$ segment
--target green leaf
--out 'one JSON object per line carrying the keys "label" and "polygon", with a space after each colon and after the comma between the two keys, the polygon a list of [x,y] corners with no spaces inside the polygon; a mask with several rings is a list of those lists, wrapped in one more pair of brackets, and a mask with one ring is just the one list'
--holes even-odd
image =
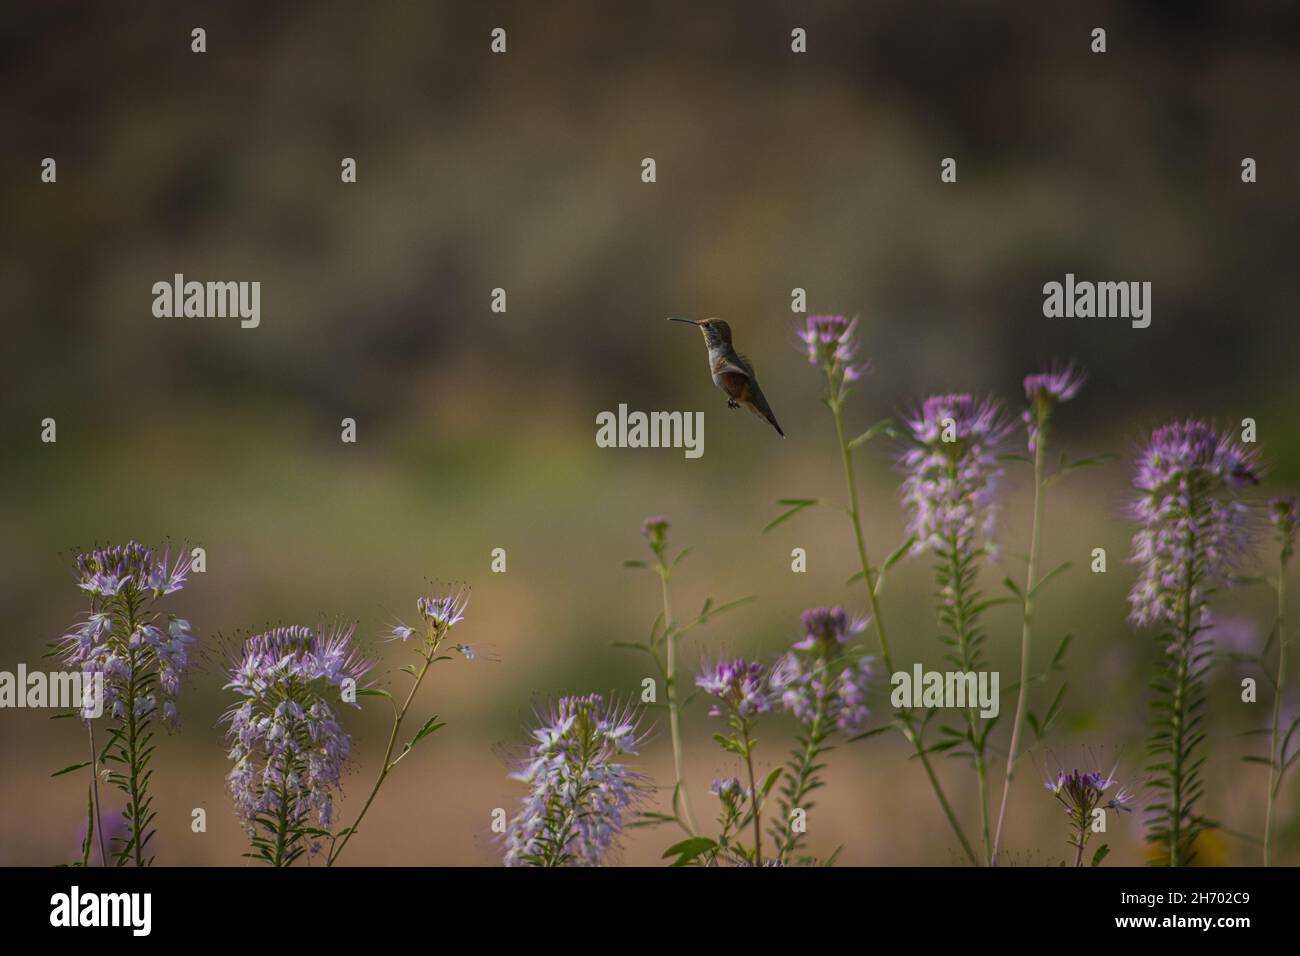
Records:
{"label": "green leaf", "polygon": [[733,736],[728,737],[718,733],[714,733],[713,737],[716,743],[723,749],[729,752],[738,754],[743,757],[745,753],[743,744]]}
{"label": "green leaf", "polygon": [[779,778],[783,772],[784,767],[776,767],[767,777],[762,786],[760,792],[761,796],[765,798]]}
{"label": "green leaf", "polygon": [[641,560],[626,560],[622,562],[622,567],[630,569],[642,569],[647,568],[646,562]]}
{"label": "green leaf", "polygon": [[88,794],[88,801],[87,832],[83,841],[82,852],[82,867],[88,867],[95,822],[94,814],[93,785],[88,785],[87,796]]}
{"label": "green leaf", "polygon": [[674,867],[683,867],[696,860],[699,856],[716,848],[718,844],[710,838],[701,836],[695,836],[682,841],[668,848],[663,854],[661,858],[666,859],[673,856],[679,857],[670,865]]}
{"label": "green leaf", "polygon": [[1091,860],[1090,867],[1098,867],[1109,853],[1109,846],[1103,843],[1096,851]]}
{"label": "green leaf", "polygon": [[883,570],[889,570],[909,552],[915,544],[917,540],[917,535],[912,535],[897,549],[888,556],[883,566]]}
{"label": "green leaf", "polygon": [[671,566],[675,568],[679,563],[693,551],[693,548],[688,546],[679,553],[673,561]]}
{"label": "green leaf", "polygon": [[892,419],[886,418],[874,424],[864,432],[849,442],[848,447],[852,449],[867,442],[882,433],[890,437],[897,437],[898,432],[894,429]]}
{"label": "green leaf", "polygon": [[408,749],[420,741],[446,725],[446,723],[437,721],[436,715],[427,720],[417,733],[407,745]]}
{"label": "green leaf", "polygon": [[724,613],[738,607],[754,602],[758,599],[753,596],[747,596],[715,607],[711,607],[711,599],[706,601],[705,607],[698,616],[699,621],[702,623],[716,616]]}
{"label": "green leaf", "polygon": [[1037,594],[1045,585],[1055,577],[1069,569],[1072,565],[1072,562],[1066,561],[1049,572],[1038,580],[1030,591],[1030,596]]}
{"label": "green leaf", "polygon": [[1063,638],[1055,653],[1049,666],[1049,670],[1054,671],[1060,667],[1072,639],[1072,634],[1067,633]]}
{"label": "green leaf", "polygon": [[55,777],[79,770],[90,765],[90,762],[82,762],[64,768],[51,774],[51,777]]}
{"label": "green leaf", "polygon": [[612,641],[609,646],[624,649],[628,649],[640,651],[649,654],[653,657],[655,656],[654,652],[648,645],[638,642],[616,641]]}
{"label": "green leaf", "polygon": [[392,694],[386,690],[379,688],[360,688],[355,691],[358,696],[378,696],[387,698],[392,700]]}
{"label": "green leaf", "polygon": [[786,521],[805,508],[818,504],[818,499],[781,499],[778,503],[789,507],[789,510],[782,514],[762,529],[762,533],[766,533]]}
{"label": "green leaf", "polygon": [[878,735],[888,730],[889,726],[884,726],[865,731],[848,738],[847,742],[851,743]]}
{"label": "green leaf", "polygon": [[1060,707],[1067,689],[1068,684],[1063,683],[1059,689],[1042,721],[1042,728],[1045,733],[1060,715]]}
{"label": "green leaf", "polygon": [[1054,474],[1046,478],[1044,482],[1044,487],[1050,487],[1070,474],[1077,470],[1102,464],[1117,459],[1117,455],[1108,453],[1076,460],[1068,463],[1063,455],[1060,469]]}

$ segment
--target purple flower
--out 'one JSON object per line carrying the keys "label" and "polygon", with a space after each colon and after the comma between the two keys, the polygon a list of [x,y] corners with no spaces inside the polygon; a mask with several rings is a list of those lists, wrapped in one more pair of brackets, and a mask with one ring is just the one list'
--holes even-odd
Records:
{"label": "purple flower", "polygon": [[783,708],[807,726],[816,726],[820,736],[837,729],[847,732],[856,732],[864,727],[869,717],[866,701],[867,686],[872,674],[872,658],[846,646],[866,626],[863,620],[850,618],[841,607],[808,609],[801,614],[804,634],[777,662],[770,676],[770,686],[779,697]]}
{"label": "purple flower", "polygon": [[1138,457],[1134,485],[1139,492],[1130,509],[1140,528],[1133,537],[1131,560],[1139,566],[1138,578],[1130,593],[1130,619],[1139,626],[1180,625],[1185,603],[1191,609],[1193,626],[1209,624],[1207,593],[1212,584],[1225,580],[1251,546],[1248,507],[1235,496],[1245,485],[1259,482],[1258,454],[1217,434],[1210,425],[1195,420],[1158,427]]}
{"label": "purple flower", "polygon": [[[468,606],[469,594],[468,589],[455,587],[442,594],[421,596],[416,600],[417,610],[424,623],[424,642],[427,650],[431,651],[437,648],[451,628],[463,620]],[[418,633],[417,629],[399,621],[391,625],[388,640],[405,642]]]}
{"label": "purple flower", "polygon": [[134,582],[138,589],[143,589],[154,568],[152,552],[138,542],[132,541],[125,545],[101,548],[78,556],[76,563],[80,587],[91,594],[103,597],[114,597],[127,585]]}
{"label": "purple flower", "polygon": [[[157,599],[180,590],[190,567],[185,557],[170,565],[167,555],[158,563],[149,549],[134,541],[125,545],[105,547],[79,555],[75,563],[79,587],[91,596],[91,610],[86,619],[63,635],[57,646],[65,666],[90,675],[104,674],[104,710],[123,720],[131,712],[142,718],[161,710],[165,722],[173,726],[177,719],[176,698],[189,663],[187,647],[195,641],[190,623],[168,614],[164,619],[153,607]],[[81,715],[89,719],[98,702],[86,702]]]}
{"label": "purple flower", "polygon": [[422,596],[417,601],[417,607],[420,614],[434,628],[446,630],[463,620],[468,605],[469,595],[466,589],[454,589],[443,595]]}
{"label": "purple flower", "polygon": [[628,768],[621,758],[636,753],[645,736],[640,727],[641,712],[631,704],[621,705],[596,695],[562,697],[537,718],[539,725],[532,732],[533,744],[517,762],[510,778],[526,783],[529,791],[509,824],[505,838],[505,862],[507,866],[599,865],[616,847],[624,826],[623,813],[642,799],[649,788],[644,778]]}
{"label": "purple flower", "polygon": [[861,618],[850,619],[842,607],[814,608],[803,611],[801,617],[804,635],[794,646],[796,649],[805,650],[821,646],[832,649],[851,640],[865,629],[867,621]]}
{"label": "purple flower", "polygon": [[806,317],[804,327],[796,332],[805,346],[809,364],[820,367],[830,373],[838,369],[842,372],[844,380],[851,382],[859,379],[866,369],[866,365],[853,365],[856,346],[854,339],[857,323],[856,319],[851,320],[839,315],[811,315]]}
{"label": "purple flower", "polygon": [[[227,778],[240,821],[258,846],[258,826],[285,825],[289,854],[302,839],[301,828],[316,824],[327,830],[331,824],[333,794],[350,751],[351,740],[336,721],[331,702],[348,699],[341,691],[354,690],[372,665],[353,646],[352,629],[339,627],[323,634],[303,626],[280,627],[247,639],[231,667],[227,686],[243,698],[223,715],[233,768]],[[262,854],[278,866],[293,860],[282,848]],[[270,842],[275,842],[280,831],[271,834]]]}
{"label": "purple flower", "polygon": [[772,705],[772,693],[763,664],[738,658],[733,660],[721,659],[712,664],[705,662],[701,673],[696,679],[695,684],[711,696],[718,698],[719,703],[712,706],[709,713],[713,718],[732,714],[743,717],[764,713],[770,710]]}
{"label": "purple flower", "polygon": [[665,540],[667,530],[670,526],[668,519],[661,516],[651,516],[644,520],[641,530],[641,534],[646,537],[654,550],[660,550]]}
{"label": "purple flower", "polygon": [[1099,806],[1119,812],[1131,812],[1132,796],[1122,787],[1104,804],[1104,792],[1116,783],[1113,770],[1107,774],[1096,772],[1083,773],[1076,769],[1072,772],[1058,771],[1056,777],[1045,782],[1046,789],[1053,793],[1062,804],[1065,812],[1076,819],[1091,822],[1092,811]]}
{"label": "purple flower", "polygon": [[717,796],[724,802],[734,802],[741,797],[747,795],[746,790],[740,780],[734,776],[727,778],[715,778],[712,783],[708,792],[713,795]]}
{"label": "purple flower", "polygon": [[905,476],[901,489],[903,502],[911,514],[908,530],[915,537],[914,554],[927,548],[963,552],[973,550],[977,535],[989,538],[995,517],[997,484],[1003,470],[998,460],[998,448],[1010,430],[998,404],[991,400],[977,400],[966,394],[930,396],[907,421],[913,440],[898,462]]}
{"label": "purple flower", "polygon": [[1087,373],[1071,364],[1065,366],[1055,365],[1048,371],[1027,375],[1023,382],[1027,400],[1032,404],[1045,401],[1059,404],[1073,399],[1087,379]]}
{"label": "purple flower", "polygon": [[1036,451],[1040,438],[1055,405],[1072,400],[1087,380],[1087,373],[1071,364],[1063,366],[1055,364],[1047,371],[1029,375],[1024,380],[1024,387],[1029,406],[1022,414],[1028,433],[1028,447],[1031,452]]}

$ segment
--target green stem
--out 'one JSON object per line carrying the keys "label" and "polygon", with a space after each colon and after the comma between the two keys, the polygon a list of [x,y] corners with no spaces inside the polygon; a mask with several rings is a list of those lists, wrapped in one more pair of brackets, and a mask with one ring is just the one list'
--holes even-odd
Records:
{"label": "green stem", "polygon": [[1280,779],[1280,769],[1283,756],[1279,751],[1279,738],[1281,714],[1281,704],[1286,666],[1285,597],[1286,556],[1285,551],[1279,562],[1279,573],[1277,587],[1277,630],[1279,647],[1277,671],[1274,692],[1270,746],[1270,763],[1263,848],[1263,860],[1266,867],[1271,865],[1271,844],[1274,802]]}
{"label": "green stem", "polygon": [[824,699],[819,699],[813,718],[808,730],[808,737],[806,745],[795,768],[795,785],[787,812],[784,835],[777,848],[777,859],[783,861],[797,848],[803,835],[793,830],[793,821],[788,818],[801,804],[817,777],[809,772],[821,751],[821,747],[827,736],[824,730],[826,703]]}
{"label": "green stem", "polygon": [[670,571],[662,554],[659,554],[658,572],[661,582],[661,593],[663,606],[665,653],[665,680],[674,768],[676,792],[680,799],[688,833],[693,836],[699,831],[692,810],[683,771],[683,749],[681,735],[680,711],[676,689],[676,666],[675,653],[677,637],[671,609],[668,585]]}
{"label": "green stem", "polygon": [[361,822],[395,763],[392,758],[400,728],[413,699],[433,661],[445,631],[435,631],[432,643],[427,653],[423,655],[423,663],[407,696],[400,709],[395,712],[393,726],[389,737],[380,772],[358,816],[339,844],[331,849],[326,862],[327,867],[334,865],[343,850],[359,827]]}
{"label": "green stem", "polygon": [[761,821],[760,795],[757,789],[752,757],[752,744],[749,732],[748,721],[742,720],[742,731],[745,750],[745,757],[750,786],[753,823],[755,843],[755,851],[753,865],[757,867],[762,866]]}
{"label": "green stem", "polygon": [[[873,581],[861,525],[853,464],[844,429],[841,397],[836,387],[834,369],[829,369],[828,374],[832,394],[828,402],[834,417],[849,499],[849,513],[854,532],[863,575],[867,588],[872,620],[881,648],[882,657],[887,673],[894,674],[890,651]],[[949,824],[971,863],[978,866],[979,860],[966,837],[943,791],[924,748],[921,737],[916,732],[910,711],[900,709],[899,717],[904,727],[904,735],[913,746],[916,756],[920,761]]]}
{"label": "green stem", "polygon": [[134,860],[137,868],[144,866],[142,847],[145,825],[141,803],[144,792],[139,742],[139,736],[143,729],[144,721],[138,721],[136,707],[138,691],[137,684],[139,665],[137,658],[137,650],[131,648],[130,640],[138,625],[138,611],[134,599],[128,595],[125,601],[129,676],[124,704],[127,712],[127,761],[128,769],[127,788],[130,810],[130,820]]}
{"label": "green stem", "polygon": [[[958,556],[958,543],[955,535],[949,537],[947,544],[949,563],[950,587],[953,603],[953,620],[962,668],[967,671],[976,671],[975,663],[970,645],[969,597],[964,586],[964,570]],[[975,709],[973,705],[967,707],[965,714],[969,742],[977,775],[982,826],[982,845],[985,865],[991,865],[989,814],[983,736],[978,733]]]}
{"label": "green stem", "polygon": [[[1169,865],[1174,868],[1180,865],[1181,853],[1183,807],[1183,756],[1186,727],[1186,704],[1190,657],[1192,650],[1192,617],[1193,565],[1190,556],[1185,565],[1184,591],[1182,595],[1182,613],[1171,716],[1174,726],[1172,745],[1170,814]],[[1187,547],[1189,556],[1196,554],[1194,536],[1189,530]]]}
{"label": "green stem", "polygon": [[[93,725],[88,720],[87,725],[91,755],[91,770],[92,774],[91,788],[95,827],[101,852],[101,865],[105,867],[109,866],[103,827],[98,785],[98,753],[95,740]],[[104,703],[101,699],[99,703],[102,712]]]}
{"label": "green stem", "polygon": [[593,732],[585,713],[578,717],[583,743],[581,762],[574,777],[575,783],[574,798],[564,812],[563,821],[555,830],[554,838],[548,845],[542,864],[546,868],[557,868],[563,866],[568,858],[567,847],[576,835],[573,831],[574,824],[584,810],[588,798],[595,789],[594,785],[582,782],[588,780],[588,771],[596,749],[593,740]]}
{"label": "green stem", "polygon": [[1015,714],[1007,758],[1003,792],[997,822],[990,863],[996,867],[1000,848],[1006,810],[1016,762],[1019,755],[1020,740],[1026,711],[1029,676],[1032,622],[1034,605],[1033,594],[1037,581],[1043,506],[1043,465],[1045,438],[1044,429],[1039,428],[1034,458],[1034,493],[1031,542],[1024,600],[1020,660],[1020,677]]}
{"label": "green stem", "polygon": [[289,846],[290,796],[287,786],[287,782],[292,772],[292,762],[287,750],[283,762],[282,773],[281,798],[277,816],[276,841],[272,862],[273,867],[279,868],[285,866],[285,855]]}

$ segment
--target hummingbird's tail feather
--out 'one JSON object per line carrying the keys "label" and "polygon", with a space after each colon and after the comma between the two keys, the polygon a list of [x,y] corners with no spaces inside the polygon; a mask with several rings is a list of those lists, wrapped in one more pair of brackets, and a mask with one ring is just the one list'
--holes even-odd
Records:
{"label": "hummingbird's tail feather", "polygon": [[751,400],[747,405],[753,413],[770,424],[783,439],[785,434],[761,391],[754,386],[751,390]]}

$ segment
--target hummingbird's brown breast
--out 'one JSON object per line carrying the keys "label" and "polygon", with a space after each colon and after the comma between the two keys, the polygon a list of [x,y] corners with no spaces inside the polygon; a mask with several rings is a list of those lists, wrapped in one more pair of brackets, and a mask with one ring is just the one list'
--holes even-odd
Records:
{"label": "hummingbird's brown breast", "polygon": [[749,381],[748,376],[733,370],[738,367],[743,367],[734,352],[718,351],[710,354],[710,362],[711,376],[715,384],[730,397],[738,399]]}

